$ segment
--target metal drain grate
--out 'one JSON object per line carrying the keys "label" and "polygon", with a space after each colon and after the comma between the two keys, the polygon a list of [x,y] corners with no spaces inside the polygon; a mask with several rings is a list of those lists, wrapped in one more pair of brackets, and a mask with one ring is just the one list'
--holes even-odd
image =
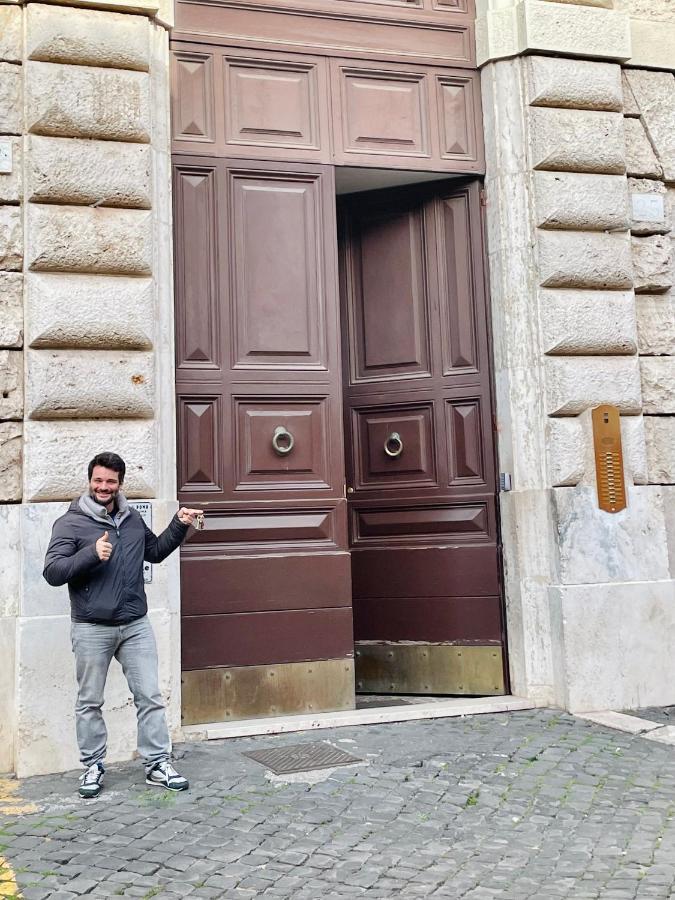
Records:
{"label": "metal drain grate", "polygon": [[243,755],[265,766],[275,774],[288,774],[347,765],[362,762],[360,758],[355,757],[324,742],[308,742],[279,748],[245,752]]}

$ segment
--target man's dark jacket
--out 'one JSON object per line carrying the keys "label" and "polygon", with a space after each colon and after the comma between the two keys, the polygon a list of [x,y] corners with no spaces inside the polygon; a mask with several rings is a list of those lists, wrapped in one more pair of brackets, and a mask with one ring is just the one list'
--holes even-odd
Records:
{"label": "man's dark jacket", "polygon": [[[71,606],[71,616],[74,621],[98,624],[117,625],[126,624],[145,615],[147,607],[143,576],[143,562],[160,563],[179,546],[189,529],[175,515],[162,535],[157,536],[148,528],[139,513],[129,505],[121,493],[118,497],[118,514],[113,518],[87,495],[73,501],[67,512],[55,522],[45,560],[43,576],[52,587],[68,584]],[[108,561],[100,561],[95,546],[96,542],[107,530],[113,550]]]}

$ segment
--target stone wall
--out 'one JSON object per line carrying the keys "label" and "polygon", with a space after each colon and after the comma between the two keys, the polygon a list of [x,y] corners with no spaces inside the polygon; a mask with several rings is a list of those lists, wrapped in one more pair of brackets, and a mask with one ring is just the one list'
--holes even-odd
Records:
{"label": "stone wall", "polygon": [[[86,486],[86,463],[96,452],[108,449],[120,453],[127,461],[126,495],[152,501],[153,528],[163,529],[175,508],[175,450],[171,260],[168,31],[155,20],[156,6],[145,15],[35,3],[0,5],[0,133],[13,135],[13,171],[0,177],[0,495],[2,579],[0,593],[0,702],[0,767],[24,774],[62,770],[78,764],[72,717],[74,691],[66,589],[50,589],[41,578],[42,561],[54,520]],[[162,659],[162,682],[174,731],[180,726],[178,558],[155,568],[148,594]],[[126,685],[116,672],[107,693],[111,735],[110,759],[128,757],[134,746],[135,717]]]}

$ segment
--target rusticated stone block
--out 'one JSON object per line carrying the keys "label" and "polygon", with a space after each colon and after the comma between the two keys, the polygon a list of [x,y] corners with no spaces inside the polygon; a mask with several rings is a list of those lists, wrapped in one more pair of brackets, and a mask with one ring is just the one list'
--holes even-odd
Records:
{"label": "rusticated stone block", "polygon": [[545,362],[546,394],[546,413],[552,416],[578,415],[587,408],[607,403],[617,406],[622,414],[638,414],[641,410],[640,374],[636,357],[546,357]]}
{"label": "rusticated stone block", "polygon": [[29,238],[28,261],[34,271],[68,271],[107,274],[150,275],[152,262],[152,216],[150,212],[99,208],[95,209],[31,204],[29,208]]}
{"label": "rusticated stone block", "polygon": [[27,25],[26,52],[29,59],[50,62],[147,71],[149,67],[149,23],[145,17],[103,11],[69,8],[66,16],[59,7],[31,3],[27,8]]}
{"label": "rusticated stone block", "polygon": [[649,479],[650,483],[663,484],[675,484],[675,417],[657,416],[659,417],[646,416],[645,421],[645,428]]}
{"label": "rusticated stone block", "polygon": [[19,350],[0,350],[0,420],[22,420],[24,408],[23,387],[23,352]]}
{"label": "rusticated stone block", "polygon": [[24,454],[24,497],[26,502],[66,500],[78,495],[86,488],[86,465],[98,452],[111,451],[119,453],[126,462],[125,493],[128,497],[151,498],[155,496],[157,484],[157,453],[155,427],[151,420],[116,420],[112,421],[69,421],[49,422],[27,421],[24,426],[25,447]]}
{"label": "rusticated stone block", "polygon": [[671,228],[670,218],[667,214],[667,193],[665,185],[661,182],[650,179],[628,178],[631,212],[631,233],[641,236],[669,232]]}
{"label": "rusticated stone block", "polygon": [[623,129],[623,117],[620,113],[567,109],[529,108],[529,124],[532,167],[539,170],[621,174],[625,172],[625,155]]}
{"label": "rusticated stone block", "polygon": [[151,205],[151,149],[149,145],[104,141],[58,138],[32,135],[30,139],[28,161],[28,194],[30,201],[46,203],[65,203],[148,209]]}
{"label": "rusticated stone block", "polygon": [[149,418],[153,416],[154,396],[153,358],[151,354],[138,352],[123,353],[114,351],[29,350],[28,355],[28,377],[26,389],[26,413],[31,419],[84,418],[110,419],[117,418]]}
{"label": "rusticated stone block", "polygon": [[669,290],[672,285],[672,251],[670,238],[666,235],[656,235],[648,237],[632,237],[632,250],[635,292],[651,293]]}
{"label": "rusticated stone block", "polygon": [[23,259],[23,234],[21,208],[14,206],[0,206],[0,269],[15,271],[21,270]]}
{"label": "rusticated stone block", "polygon": [[523,33],[525,46],[529,49],[545,52],[571,53],[595,58],[604,57],[627,60],[630,56],[630,43],[629,20],[627,14],[615,12],[596,2],[589,2],[569,4],[563,0],[564,6],[559,2],[553,3],[542,0],[522,0],[521,29]]}
{"label": "rusticated stone block", "polygon": [[675,357],[664,357],[641,357],[640,362],[640,369],[642,384],[642,392],[645,414],[675,414]]}
{"label": "rusticated stone block", "polygon": [[16,6],[0,6],[0,61],[9,62],[21,62],[22,58],[22,9]]}
{"label": "rusticated stone block", "polygon": [[628,228],[628,196],[625,176],[539,172],[534,172],[533,179],[535,194],[535,208],[536,224],[541,228],[586,230],[617,230]]}
{"label": "rusticated stone block", "polygon": [[646,356],[675,355],[675,298],[671,292],[658,296],[638,295],[636,299],[638,342],[639,353]]}
{"label": "rusticated stone block", "polygon": [[625,289],[632,287],[632,267],[629,234],[612,234],[585,232],[561,232],[539,230],[538,235],[540,282],[543,287],[609,289]]}
{"label": "rusticated stone block", "polygon": [[150,79],[147,73],[29,61],[25,66],[26,114],[26,126],[31,133],[61,137],[78,137],[148,143],[150,139]]}
{"label": "rusticated stone block", "polygon": [[[592,426],[588,411],[580,416],[565,418],[549,418],[547,422],[547,438],[551,483],[552,487],[574,486],[583,481],[589,482],[595,480]],[[647,466],[644,421],[643,415],[626,415],[620,417],[624,469],[627,477],[631,478],[635,484],[647,484]]]}
{"label": "rusticated stone block", "polygon": [[622,70],[623,112],[624,116],[633,117],[639,117],[640,113],[637,103],[634,97],[626,76],[626,72]]}
{"label": "rusticated stone block", "polygon": [[0,422],[0,503],[19,502],[22,498],[22,424],[17,422]]}
{"label": "rusticated stone block", "polygon": [[626,169],[629,176],[644,177],[658,178],[662,176],[662,168],[654,153],[641,121],[638,119],[624,118],[624,128],[626,152]]}
{"label": "rusticated stone block", "polygon": [[619,65],[556,57],[531,56],[526,59],[527,75],[528,103],[533,106],[614,111],[621,111],[623,102],[621,80],[621,70]]}
{"label": "rusticated stone block", "polygon": [[675,119],[675,78],[671,72],[660,72],[643,69],[627,69],[626,75],[639,109],[651,143],[655,150],[663,170],[665,181],[675,181],[675,130],[673,126]]}
{"label": "rusticated stone block", "polygon": [[19,203],[22,198],[22,184],[23,180],[22,175],[23,171],[22,160],[22,139],[17,136],[10,138],[12,150],[12,169],[11,173],[0,173],[0,204],[15,203]]}
{"label": "rusticated stone block", "polygon": [[594,354],[615,355],[636,353],[637,341],[634,297],[632,292],[609,291],[563,291],[543,290],[538,293],[544,352],[553,355],[589,355]]}
{"label": "rusticated stone block", "polygon": [[27,325],[26,343],[33,348],[150,349],[153,343],[154,319],[154,287],[152,279],[115,276],[64,274],[43,274],[29,273],[26,277]]}
{"label": "rusticated stone block", "polygon": [[0,62],[0,134],[22,134],[22,68],[14,64],[4,62]]}
{"label": "rusticated stone block", "polygon": [[16,273],[0,272],[0,348],[20,348],[23,343],[23,275]]}

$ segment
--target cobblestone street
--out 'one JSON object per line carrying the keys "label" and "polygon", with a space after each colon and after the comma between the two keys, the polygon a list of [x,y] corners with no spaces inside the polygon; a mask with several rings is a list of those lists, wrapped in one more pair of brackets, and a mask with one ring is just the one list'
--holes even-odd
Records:
{"label": "cobblestone street", "polygon": [[[675,759],[672,748],[548,709],[182,745],[177,748],[177,767],[191,779],[189,793],[171,794],[146,786],[140,763],[110,766],[102,796],[91,802],[77,798],[77,773],[5,783],[4,813],[0,819],[0,856],[6,861],[0,895],[59,900],[80,896],[153,898],[160,900],[179,897],[238,898],[268,897],[316,900],[326,897],[540,898],[675,898]],[[323,740],[362,759],[359,764],[298,775],[276,776],[242,752],[305,742]]]}

